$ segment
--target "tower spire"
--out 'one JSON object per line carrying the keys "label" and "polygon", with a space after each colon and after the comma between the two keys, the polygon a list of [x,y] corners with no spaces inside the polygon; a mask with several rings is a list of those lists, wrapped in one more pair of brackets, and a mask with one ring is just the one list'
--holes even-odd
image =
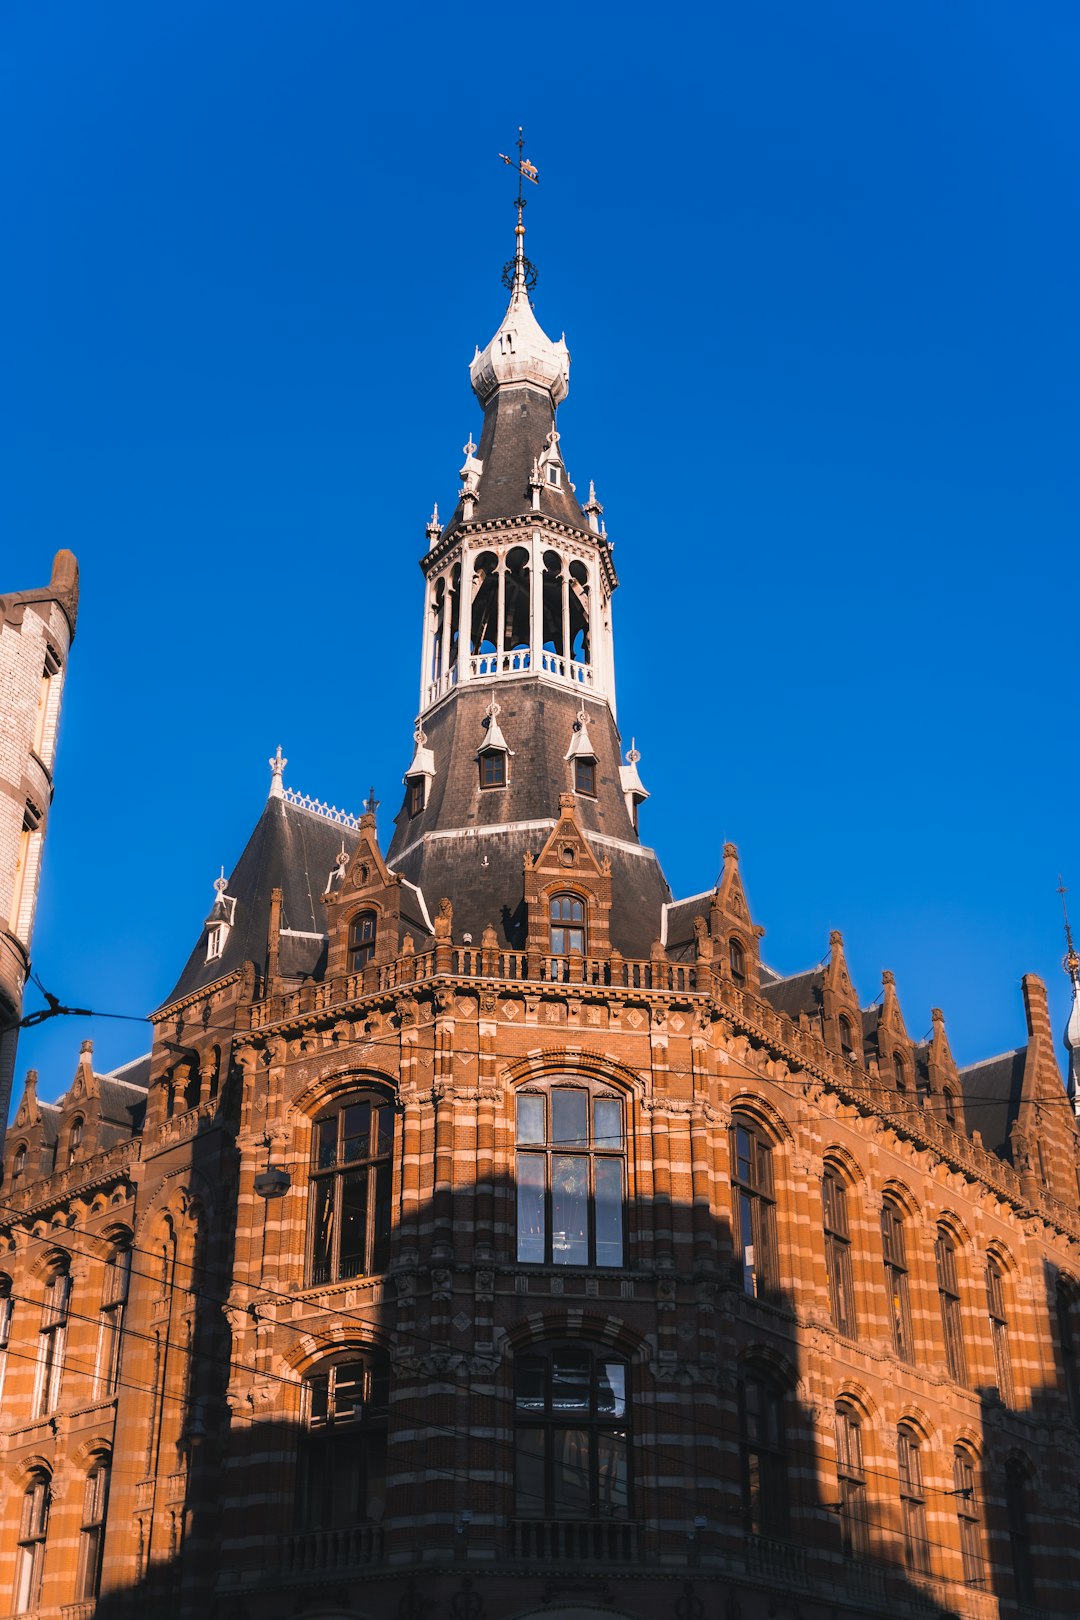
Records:
{"label": "tower spire", "polygon": [[1071,982],[1072,990],[1072,1003],[1065,1033],[1065,1044],[1069,1054],[1069,1067],[1067,1091],[1078,1119],[1080,1121],[1080,958],[1073,939],[1066,901],[1067,890],[1060,875],[1058,889],[1062,901],[1066,946],[1063,967]]}
{"label": "tower spire", "polygon": [[517,145],[518,157],[516,161],[505,154],[498,154],[502,161],[518,173],[518,190],[514,205],[516,209],[517,219],[515,229],[515,257],[503,267],[503,284],[516,296],[525,296],[535,288],[537,277],[536,267],[525,256],[524,247],[525,229],[523,216],[526,200],[524,193],[524,184],[526,180],[538,185],[538,170],[524,155],[523,128],[519,126]]}

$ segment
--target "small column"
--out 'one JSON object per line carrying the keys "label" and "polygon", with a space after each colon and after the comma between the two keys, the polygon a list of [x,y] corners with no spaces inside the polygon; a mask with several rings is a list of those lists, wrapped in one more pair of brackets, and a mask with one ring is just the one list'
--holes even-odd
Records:
{"label": "small column", "polygon": [[570,675],[570,658],[571,654],[570,643],[569,580],[569,564],[565,555],[561,560],[562,631],[562,654],[564,661],[564,674],[568,679]]}
{"label": "small column", "polygon": [[531,635],[530,668],[533,674],[539,673],[542,668],[543,640],[543,610],[544,578],[540,536],[534,529],[530,541],[531,569],[530,592],[530,619]]}
{"label": "small column", "polygon": [[461,554],[461,571],[459,593],[458,672],[457,678],[458,684],[468,681],[471,677],[473,598],[473,554],[470,547],[463,544]]}
{"label": "small column", "polygon": [[501,662],[505,641],[506,578],[506,553],[498,555],[498,600],[496,650],[496,670],[501,669]]}

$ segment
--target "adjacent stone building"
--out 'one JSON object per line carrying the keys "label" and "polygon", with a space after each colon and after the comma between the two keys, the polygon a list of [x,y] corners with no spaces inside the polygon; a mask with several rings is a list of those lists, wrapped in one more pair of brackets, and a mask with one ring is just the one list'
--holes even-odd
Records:
{"label": "adjacent stone building", "polygon": [[69,551],[57,552],[50,581],[46,587],[0,596],[0,1127],[7,1118],[29,955],[47,821],[53,794],[53,772],[62,693],[68,655],[75,631],[79,592],[77,561]]}
{"label": "adjacent stone building", "polygon": [[266,805],[155,1024],[148,1058],[103,1076],[85,1046],[67,1094],[48,1105],[29,1081],[7,1140],[3,1193],[1,1611],[78,1620],[124,1614],[388,1620],[596,1620],[835,1620],[841,1616],[1074,1614],[1080,1582],[1080,1141],[1038,978],[1023,981],[1024,1046],[961,1071],[937,1009],[929,1041],[911,1037],[891,973],[867,1009],[833,933],[825,966],[786,979],[768,968],[733,844],[716,885],[676,900],[638,826],[646,789],[617,723],[611,600],[618,582],[598,500],[572,484],[554,411],[568,391],[569,354],[536,323],[520,218],[507,313],[470,371],[485,423],[466,449],[457,509],[427,526],[419,715],[393,836],[381,845],[374,799],[354,818],[285,788],[279,748]]}

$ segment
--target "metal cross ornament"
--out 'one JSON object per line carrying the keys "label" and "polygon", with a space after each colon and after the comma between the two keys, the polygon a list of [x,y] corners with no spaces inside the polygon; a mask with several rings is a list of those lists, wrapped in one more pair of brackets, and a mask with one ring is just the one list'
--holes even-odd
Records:
{"label": "metal cross ornament", "polygon": [[538,185],[538,170],[524,155],[523,129],[519,125],[518,156],[516,161],[510,156],[500,153],[499,158],[518,173],[519,179],[517,195],[514,203],[517,213],[517,251],[513,260],[504,265],[502,275],[503,284],[510,290],[514,289],[520,277],[527,292],[532,292],[538,279],[535,265],[525,257],[523,249],[524,230],[523,213],[526,203],[524,184],[525,180]]}

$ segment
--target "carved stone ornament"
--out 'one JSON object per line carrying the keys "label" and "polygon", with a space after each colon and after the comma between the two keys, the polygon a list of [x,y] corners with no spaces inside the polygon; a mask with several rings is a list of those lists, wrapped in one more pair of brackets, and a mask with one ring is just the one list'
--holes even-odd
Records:
{"label": "carved stone ornament", "polygon": [[443,897],[440,901],[436,916],[433,921],[433,932],[436,942],[449,942],[451,938],[453,919],[453,907],[449,898]]}
{"label": "carved stone ornament", "polygon": [[392,1356],[395,1371],[406,1376],[425,1377],[446,1377],[451,1378],[460,1373],[475,1376],[492,1377],[498,1370],[501,1359],[498,1353],[481,1354],[435,1350],[423,1355],[417,1355],[413,1350],[401,1350]]}

